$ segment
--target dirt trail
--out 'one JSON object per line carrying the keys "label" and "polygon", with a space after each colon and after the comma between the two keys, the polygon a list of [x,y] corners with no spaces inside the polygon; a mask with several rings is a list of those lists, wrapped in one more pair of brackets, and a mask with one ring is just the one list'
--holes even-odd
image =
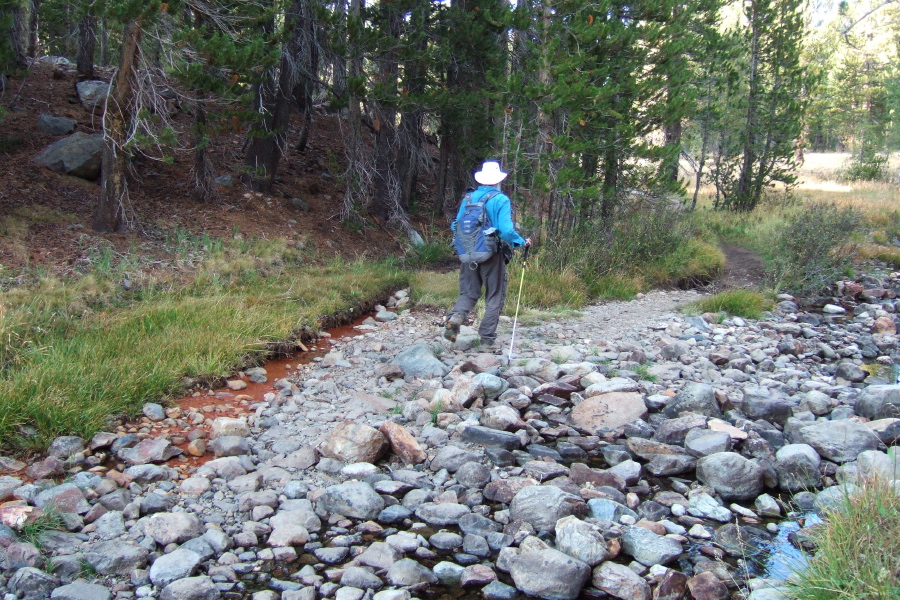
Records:
{"label": "dirt trail", "polygon": [[733,245],[723,244],[721,247],[726,257],[726,264],[723,274],[715,283],[715,287],[723,289],[744,288],[761,288],[765,278],[765,265],[759,254],[750,250]]}

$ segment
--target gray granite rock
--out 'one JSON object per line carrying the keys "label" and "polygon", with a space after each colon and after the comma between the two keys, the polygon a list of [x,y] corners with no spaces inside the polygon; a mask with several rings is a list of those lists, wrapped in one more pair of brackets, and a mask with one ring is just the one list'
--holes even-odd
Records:
{"label": "gray granite rock", "polygon": [[588,513],[588,508],[582,499],[566,492],[555,486],[547,485],[543,486],[531,486],[523,488],[515,495],[510,506],[510,514],[513,519],[520,519],[529,523],[538,531],[544,531],[553,530],[558,520],[567,516],[585,517]]}
{"label": "gray granite rock", "polygon": [[550,548],[536,551],[532,550],[518,551],[511,562],[509,572],[517,589],[526,594],[547,600],[573,600],[578,597],[591,572],[590,568],[587,564],[560,551]]}
{"label": "gray granite rock", "polygon": [[798,434],[801,441],[813,447],[819,455],[828,460],[840,463],[856,460],[857,456],[864,451],[877,450],[880,442],[876,435],[862,423],[847,419],[833,421],[818,421],[798,430]]}
{"label": "gray granite rock", "polygon": [[173,582],[190,576],[201,561],[201,557],[196,553],[188,549],[178,548],[170,553],[162,555],[154,561],[149,570],[149,577],[152,583],[160,587],[164,587]]}
{"label": "gray granite rock", "polygon": [[697,477],[700,481],[716,490],[722,497],[728,500],[752,500],[762,492],[764,484],[764,470],[757,461],[748,459],[739,454],[731,452],[723,452],[700,458],[697,462]]}
{"label": "gray granite rock", "polygon": [[331,514],[340,514],[347,517],[362,519],[375,519],[385,506],[384,500],[368,483],[360,482],[349,482],[328,487],[317,502],[317,507]]}

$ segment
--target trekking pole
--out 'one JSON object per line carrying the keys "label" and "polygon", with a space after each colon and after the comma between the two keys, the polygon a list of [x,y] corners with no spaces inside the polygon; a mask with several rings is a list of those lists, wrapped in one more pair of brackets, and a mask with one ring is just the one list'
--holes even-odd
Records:
{"label": "trekking pole", "polygon": [[512,361],[518,314],[520,306],[522,292],[524,280],[524,275],[527,264],[528,253],[531,245],[525,246],[522,262],[522,270],[520,280],[513,326],[510,344],[509,356],[509,360]]}

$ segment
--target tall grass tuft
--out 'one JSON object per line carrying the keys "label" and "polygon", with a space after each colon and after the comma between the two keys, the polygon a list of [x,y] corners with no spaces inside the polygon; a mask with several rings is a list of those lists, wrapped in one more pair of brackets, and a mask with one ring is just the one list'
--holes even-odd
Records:
{"label": "tall grass tuft", "polygon": [[826,523],[815,531],[817,552],[806,567],[788,580],[790,596],[798,600],[830,600],[838,598],[878,600],[892,600],[900,597],[900,494],[896,486],[879,477],[867,482],[854,494],[845,496],[837,508],[826,513]]}
{"label": "tall grass tuft", "polygon": [[757,291],[742,289],[735,289],[722,292],[691,303],[688,308],[699,313],[727,313],[728,315],[756,319],[760,318],[764,311],[769,310],[773,307],[773,302]]}

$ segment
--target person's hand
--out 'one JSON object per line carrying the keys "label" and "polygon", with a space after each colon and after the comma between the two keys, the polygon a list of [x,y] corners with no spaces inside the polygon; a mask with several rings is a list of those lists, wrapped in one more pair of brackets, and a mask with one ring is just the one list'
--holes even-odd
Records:
{"label": "person's hand", "polygon": [[527,249],[529,249],[532,245],[532,243],[531,238],[526,238],[525,241],[524,247]]}

